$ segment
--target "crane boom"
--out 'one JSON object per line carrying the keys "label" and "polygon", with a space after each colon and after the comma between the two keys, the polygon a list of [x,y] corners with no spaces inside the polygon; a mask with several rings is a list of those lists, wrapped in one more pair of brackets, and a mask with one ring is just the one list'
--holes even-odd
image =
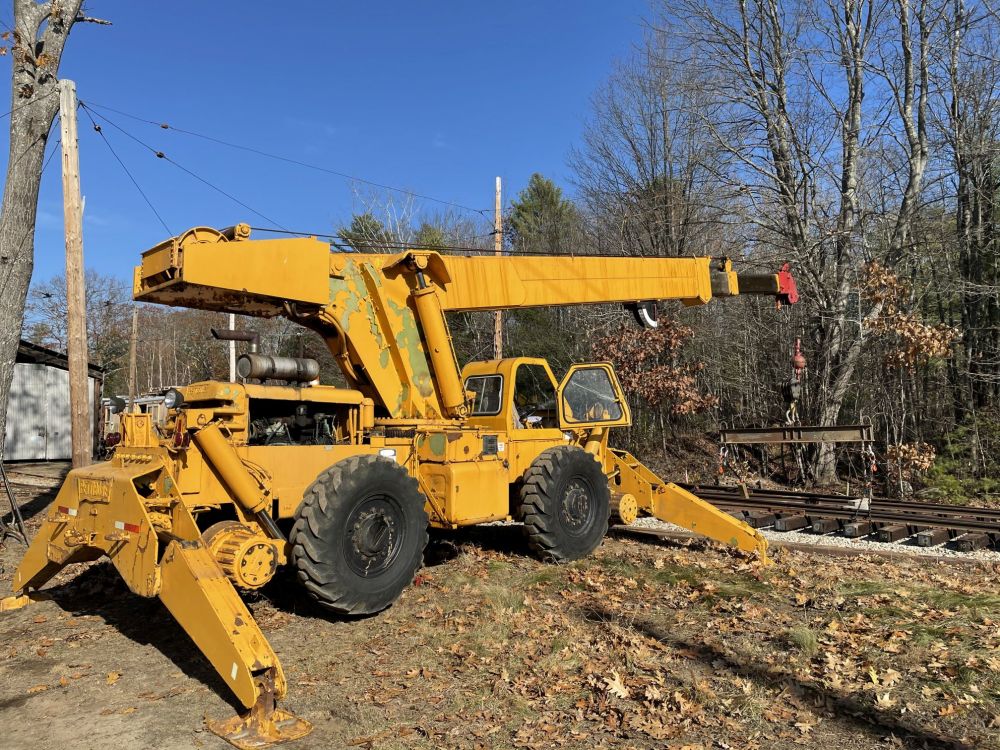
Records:
{"label": "crane boom", "polygon": [[729,260],[704,257],[666,258],[583,256],[456,256],[418,249],[392,254],[330,252],[330,245],[313,238],[251,240],[249,227],[243,224],[224,230],[196,227],[145,252],[134,276],[135,300],[265,317],[281,315],[317,331],[324,338],[350,385],[375,401],[380,416],[393,419],[452,419],[466,416],[465,395],[444,312],[605,303],[637,304],[676,299],[688,305],[705,304],[714,297],[737,296],[741,289],[795,303],[797,297],[790,273],[746,277],[733,272]]}

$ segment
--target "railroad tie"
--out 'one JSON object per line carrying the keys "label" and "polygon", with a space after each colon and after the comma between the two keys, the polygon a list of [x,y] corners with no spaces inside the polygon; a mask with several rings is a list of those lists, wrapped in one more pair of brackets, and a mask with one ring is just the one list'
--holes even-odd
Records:
{"label": "railroad tie", "polygon": [[835,532],[840,529],[840,523],[837,519],[831,518],[812,518],[811,530],[813,534],[826,534]]}
{"label": "railroad tie", "polygon": [[844,525],[844,536],[848,538],[858,538],[866,536],[872,533],[874,526],[870,521],[858,521],[850,523]]}
{"label": "railroad tie", "polygon": [[774,529],[777,531],[794,531],[810,526],[808,517],[804,515],[792,515],[776,519],[774,523]]}
{"label": "railroad tie", "polygon": [[899,524],[891,524],[879,529],[877,533],[877,540],[881,542],[897,542],[910,536],[910,532],[907,526]]}
{"label": "railroad tie", "polygon": [[958,537],[954,540],[956,546],[959,551],[968,552],[984,548],[990,545],[991,541],[989,534],[979,532],[968,532]]}
{"label": "railroad tie", "polygon": [[944,528],[930,528],[917,533],[916,540],[918,546],[923,547],[930,547],[939,545],[945,543],[949,540],[950,536],[948,529]]}
{"label": "railroad tie", "polygon": [[747,513],[745,521],[750,527],[757,529],[772,526],[776,523],[776,514],[765,511],[752,511]]}

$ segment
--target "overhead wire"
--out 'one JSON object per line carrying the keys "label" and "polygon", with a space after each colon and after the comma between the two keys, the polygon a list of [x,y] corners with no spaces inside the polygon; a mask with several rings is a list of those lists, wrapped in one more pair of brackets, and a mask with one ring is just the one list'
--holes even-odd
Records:
{"label": "overhead wire", "polygon": [[0,120],[1,120],[31,105],[47,99],[57,94],[58,90],[54,88],[53,90],[31,101],[25,102],[17,106],[12,107],[9,111],[0,115]]}
{"label": "overhead wire", "polygon": [[155,207],[146,193],[141,187],[136,179],[114,149],[102,128],[94,119],[89,110],[81,106],[81,108],[90,120],[94,130],[99,134],[113,156],[122,168],[145,202],[164,228],[168,235],[174,235],[160,213]]}
{"label": "overhead wire", "polygon": [[[404,250],[423,249],[456,254],[479,254],[494,256],[495,250],[490,248],[456,245],[433,245],[414,242],[404,243],[400,241],[359,238],[343,234],[268,228],[251,226],[250,230],[281,234],[337,240],[337,244],[347,244],[355,252],[358,246],[376,250]],[[630,256],[608,253],[577,253],[573,252],[555,253],[545,251],[516,250],[503,252],[503,257],[521,257],[525,256],[542,257],[609,258],[655,258],[686,257],[661,255]]]}
{"label": "overhead wire", "polygon": [[208,141],[231,148],[244,151],[275,160],[281,161],[375,187],[475,213],[484,216],[489,209],[480,209],[444,199],[349,174],[341,171],[313,164],[297,159],[272,153],[253,147],[227,141],[223,139],[174,126],[166,122],[159,122],[128,113],[111,107],[90,101],[90,106],[116,113],[134,120]]}
{"label": "overhead wire", "polygon": [[[98,112],[91,113],[152,153],[157,158],[162,159],[170,163],[193,178],[199,181],[264,220],[281,229],[286,229],[280,223],[254,208],[173,159],[164,152],[155,148],[127,131],[106,116]],[[80,105],[85,111],[91,111],[89,106],[81,100]]]}
{"label": "overhead wire", "polygon": [[52,150],[45,159],[40,174],[44,175],[45,171],[55,155],[60,149],[61,141],[61,136],[56,138],[54,146]]}
{"label": "overhead wire", "polygon": [[[469,206],[381,183],[247,146],[233,143],[211,136],[145,118],[88,100],[80,102],[80,106],[87,114],[113,154],[167,231],[171,231],[113,148],[105,135],[92,117],[96,116],[159,158],[169,162],[182,171],[274,226],[268,227],[251,227],[251,230],[300,236],[311,236],[334,240],[333,244],[342,249],[356,250],[360,247],[369,249],[400,250],[413,249],[417,244],[373,239],[363,239],[339,233],[331,233],[291,230],[212,183],[126,130],[106,115],[91,108],[102,109],[142,123],[152,125],[164,130],[171,130],[221,145],[276,160],[331,174],[399,193],[469,211],[484,216],[487,209],[477,209]],[[504,251],[503,255],[550,257],[623,257],[620,253],[560,253],[513,249]],[[425,249],[453,253],[494,255],[495,249],[460,245],[418,245]],[[480,235],[473,235],[473,239],[493,237],[494,231]],[[633,257],[673,257],[660,254]]]}

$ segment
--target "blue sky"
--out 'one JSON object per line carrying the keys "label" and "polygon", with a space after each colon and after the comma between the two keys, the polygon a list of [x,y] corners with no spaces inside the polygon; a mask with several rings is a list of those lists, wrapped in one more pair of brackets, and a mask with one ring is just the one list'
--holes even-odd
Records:
{"label": "blue sky", "polygon": [[[569,189],[566,156],[579,137],[589,110],[589,97],[641,35],[648,0],[553,0],[549,2],[306,2],[277,4],[259,1],[231,2],[88,0],[89,14],[113,20],[114,26],[79,25],[73,31],[60,73],[76,81],[80,100],[476,208],[492,208],[494,175],[503,176],[506,203],[537,170]],[[351,184],[343,179],[234,150],[105,112],[119,126],[287,228],[323,232],[341,225],[357,207]],[[104,273],[128,276],[141,251],[167,236],[163,229],[81,111],[79,123],[83,190],[86,198],[85,251],[87,265]],[[107,137],[174,233],[195,225],[226,226],[241,220],[264,227],[261,219],[147,151],[104,122]],[[63,272],[61,188],[57,157],[45,172],[39,208],[35,279]],[[432,214],[447,207],[419,200],[418,207]],[[6,169],[7,143],[0,145]],[[1,17],[11,22],[9,5]]]}

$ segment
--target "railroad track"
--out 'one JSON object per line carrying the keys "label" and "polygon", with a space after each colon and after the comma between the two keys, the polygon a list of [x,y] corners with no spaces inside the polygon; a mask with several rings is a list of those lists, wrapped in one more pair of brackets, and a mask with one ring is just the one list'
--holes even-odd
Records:
{"label": "railroad track", "polygon": [[848,496],[777,490],[748,489],[745,496],[741,487],[682,485],[703,499],[739,517],[755,528],[771,528],[777,531],[795,531],[820,534],[841,534],[850,538],[874,537],[880,542],[903,542],[915,536],[917,545],[928,547],[951,542],[958,550],[967,551],[993,546],[1000,547],[1000,510],[996,509],[874,498],[870,502]]}

